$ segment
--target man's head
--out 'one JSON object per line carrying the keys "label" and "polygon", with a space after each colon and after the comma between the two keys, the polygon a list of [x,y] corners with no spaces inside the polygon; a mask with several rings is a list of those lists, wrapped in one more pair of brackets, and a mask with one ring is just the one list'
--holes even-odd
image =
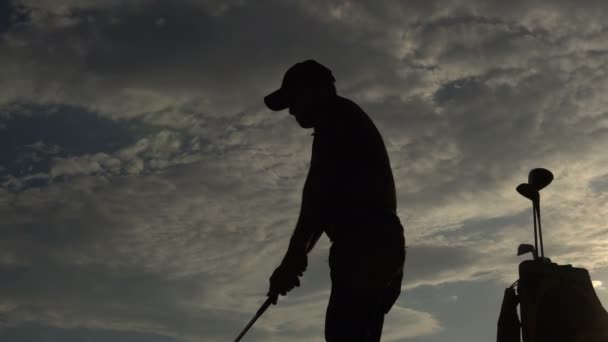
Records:
{"label": "man's head", "polygon": [[330,69],[313,60],[306,60],[306,61],[298,63],[288,69],[284,76],[281,88],[270,94],[265,97],[264,101],[267,107],[272,110],[277,111],[289,108],[290,114],[294,115],[299,124],[304,128],[312,128],[318,123],[319,115],[319,111],[327,99],[336,95],[336,89],[334,85],[335,80]]}

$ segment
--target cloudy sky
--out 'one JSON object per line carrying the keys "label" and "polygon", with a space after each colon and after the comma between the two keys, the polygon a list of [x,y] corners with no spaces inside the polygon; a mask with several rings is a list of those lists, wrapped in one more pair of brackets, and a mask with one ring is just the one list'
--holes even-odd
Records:
{"label": "cloudy sky", "polygon": [[[556,262],[588,268],[601,301],[608,305],[608,153],[608,58],[608,4],[604,1],[487,1],[189,0],[171,1],[149,0],[0,0],[0,317],[1,341],[151,341],[155,342],[228,341],[234,338],[265,299],[269,276],[280,261],[299,212],[300,194],[308,167],[312,137],[284,112],[269,112],[261,98],[278,87],[285,70],[296,62],[312,58],[333,69],[339,93],[357,102],[377,124],[389,150],[398,192],[398,211],[406,229],[408,256],[402,295],[386,320],[384,340],[419,342],[493,341],[504,288],[517,279],[517,264],[525,258],[515,256],[518,244],[533,242],[530,203],[513,190],[535,166],[553,170],[556,181],[542,193],[545,253]],[[327,261],[329,242],[325,236],[310,257],[302,285],[267,311],[250,332],[246,341],[322,341],[324,315],[330,286]]]}

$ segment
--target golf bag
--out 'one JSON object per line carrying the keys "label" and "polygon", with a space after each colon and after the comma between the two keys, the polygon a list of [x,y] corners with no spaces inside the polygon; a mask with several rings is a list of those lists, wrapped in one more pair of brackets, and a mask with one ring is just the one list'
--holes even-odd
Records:
{"label": "golf bag", "polygon": [[[519,266],[519,280],[510,287],[506,289],[498,322],[497,342],[608,342],[608,314],[601,304],[592,285],[589,274],[586,269],[552,263],[549,258],[522,261]],[[517,304],[520,304],[520,318],[517,314]],[[517,283],[517,293],[514,289]]]}

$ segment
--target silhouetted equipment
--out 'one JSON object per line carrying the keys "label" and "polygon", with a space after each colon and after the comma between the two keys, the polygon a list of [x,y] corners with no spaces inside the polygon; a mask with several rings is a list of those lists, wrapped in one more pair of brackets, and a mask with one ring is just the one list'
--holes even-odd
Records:
{"label": "silhouetted equipment", "polygon": [[608,341],[608,315],[602,306],[594,290],[588,271],[582,268],[576,268],[571,265],[559,265],[555,263],[527,260],[520,264],[519,269],[520,278],[517,290],[521,307],[522,334],[523,342],[553,342],[557,341],[570,342],[586,341],[591,342]]}
{"label": "silhouetted equipment", "polygon": [[[536,223],[538,219],[541,254],[540,259],[536,254],[539,248],[524,243],[518,247],[518,256],[533,251],[534,259],[521,262],[519,266],[519,279],[505,290],[500,315],[498,321],[497,342],[536,342],[608,342],[608,314],[601,304],[594,290],[589,273],[586,269],[552,263],[549,258],[544,257],[540,218],[540,197],[538,191],[547,186],[553,179],[551,172],[545,169],[534,169],[529,173],[528,183],[520,184],[516,190],[525,197],[533,201],[535,240],[536,245]],[[518,303],[520,307],[520,316],[516,315]]]}
{"label": "silhouetted equipment", "polygon": [[235,342],[239,342],[242,338],[253,325],[257,320],[276,299],[275,299],[270,296],[269,296],[265,302],[263,304],[258,310],[254,316],[249,322],[246,326],[241,332],[235,340]]}
{"label": "silhouetted equipment", "polygon": [[550,184],[554,177],[552,173],[549,170],[541,168],[537,168],[530,171],[528,177],[528,183],[537,191],[539,191]]}
{"label": "silhouetted equipment", "polygon": [[520,342],[520,322],[517,311],[517,306],[519,302],[519,299],[515,291],[515,283],[505,290],[498,323],[498,335],[497,342]]}
{"label": "silhouetted equipment", "polygon": [[536,250],[534,246],[529,244],[521,244],[518,246],[518,250],[517,254],[518,256],[523,255],[527,253],[532,253],[535,260],[538,259],[538,255],[536,254]]}
{"label": "silhouetted equipment", "polygon": [[[542,235],[542,231],[540,209],[540,195],[539,191],[551,183],[553,179],[553,175],[549,170],[541,168],[537,168],[530,171],[528,177],[528,183],[521,183],[516,189],[521,195],[531,200],[533,204],[534,232],[535,245],[534,245],[536,253],[534,254],[535,258],[538,258],[539,244],[540,239],[540,254],[541,258],[544,258],[544,248]],[[538,237],[537,234],[537,221],[538,223]]]}
{"label": "silhouetted equipment", "polygon": [[[269,295],[265,302],[263,303],[254,316],[248,323],[235,340],[234,342],[239,342],[242,338],[248,331],[253,325],[262,315],[270,305],[277,302],[279,294],[273,294]],[[311,238],[315,240],[310,242],[313,246],[319,238],[320,235],[316,234]],[[311,250],[312,246],[308,245],[306,251],[307,255]]]}

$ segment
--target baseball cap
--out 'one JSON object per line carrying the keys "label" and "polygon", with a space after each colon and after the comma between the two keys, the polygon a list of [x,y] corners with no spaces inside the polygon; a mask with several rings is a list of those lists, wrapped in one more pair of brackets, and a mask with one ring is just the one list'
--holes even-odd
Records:
{"label": "baseball cap", "polygon": [[289,107],[289,95],[301,89],[312,86],[321,86],[333,84],[336,81],[332,74],[331,70],[314,60],[310,59],[302,62],[297,63],[288,69],[283,78],[281,87],[277,90],[264,97],[264,101],[267,107],[274,111],[279,111]]}

